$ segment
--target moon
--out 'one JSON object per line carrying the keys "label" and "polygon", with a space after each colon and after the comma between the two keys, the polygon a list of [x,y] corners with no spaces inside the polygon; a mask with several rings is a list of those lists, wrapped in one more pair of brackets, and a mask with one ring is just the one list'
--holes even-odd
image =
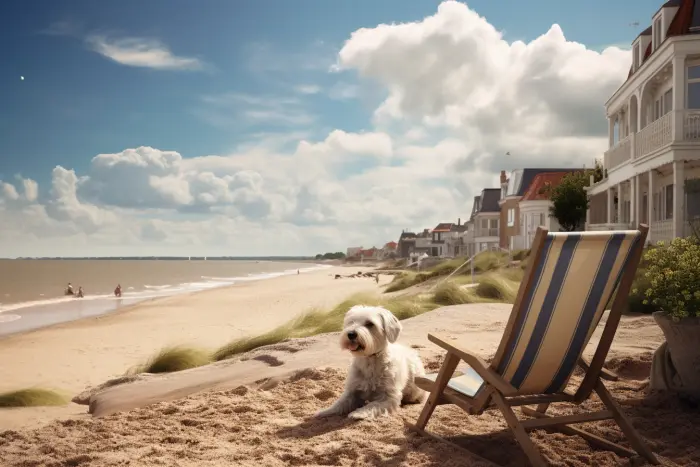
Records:
{"label": "moon", "polygon": [[24,76],[20,76],[20,80],[23,81],[24,81],[25,77],[24,79]]}

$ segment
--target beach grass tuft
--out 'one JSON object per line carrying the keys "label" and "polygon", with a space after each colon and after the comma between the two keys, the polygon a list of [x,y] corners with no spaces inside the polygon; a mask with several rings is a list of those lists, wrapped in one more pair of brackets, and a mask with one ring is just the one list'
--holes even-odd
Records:
{"label": "beach grass tuft", "polygon": [[435,290],[432,299],[434,303],[445,306],[464,304],[475,303],[477,298],[474,292],[473,288],[465,288],[461,287],[456,283],[452,281],[446,281],[438,286]]}
{"label": "beach grass tuft", "polygon": [[344,316],[351,307],[357,305],[381,305],[390,310],[397,318],[401,320],[416,316],[436,308],[436,304],[419,299],[415,297],[387,298],[372,294],[357,294],[342,302],[329,311],[312,310],[262,335],[237,339],[223,346],[214,353],[213,358],[217,361],[223,360],[259,347],[280,343],[287,339],[307,337],[341,330]]}
{"label": "beach grass tuft", "polygon": [[0,408],[28,407],[51,406],[59,406],[66,405],[70,399],[67,396],[53,390],[38,388],[28,388],[0,394]]}
{"label": "beach grass tuft", "polygon": [[478,283],[475,289],[476,294],[483,299],[506,303],[514,303],[520,283],[504,275],[502,270],[494,273],[485,274],[479,278]]}
{"label": "beach grass tuft", "polygon": [[183,346],[173,346],[164,348],[144,364],[131,368],[126,374],[155,373],[167,373],[185,370],[205,365],[212,362],[212,357],[209,352],[195,348]]}

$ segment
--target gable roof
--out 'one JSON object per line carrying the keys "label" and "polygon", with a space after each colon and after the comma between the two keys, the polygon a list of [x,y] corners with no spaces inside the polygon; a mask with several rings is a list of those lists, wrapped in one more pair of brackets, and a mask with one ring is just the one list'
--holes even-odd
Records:
{"label": "gable roof", "polygon": [[527,191],[521,199],[521,202],[526,201],[545,200],[549,198],[541,191],[548,185],[554,187],[561,183],[562,179],[571,172],[548,172],[537,174],[535,177]]}
{"label": "gable roof", "polygon": [[440,223],[431,231],[434,232],[450,232],[452,227],[455,224],[451,223]]}

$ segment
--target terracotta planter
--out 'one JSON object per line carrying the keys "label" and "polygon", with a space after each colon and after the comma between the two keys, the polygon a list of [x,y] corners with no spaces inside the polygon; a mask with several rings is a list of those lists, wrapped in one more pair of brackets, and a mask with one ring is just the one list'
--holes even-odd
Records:
{"label": "terracotta planter", "polygon": [[700,318],[694,317],[684,318],[678,321],[674,321],[664,312],[654,312],[653,317],[665,336],[666,342],[659,347],[654,356],[649,384],[652,389],[677,391],[700,400]]}

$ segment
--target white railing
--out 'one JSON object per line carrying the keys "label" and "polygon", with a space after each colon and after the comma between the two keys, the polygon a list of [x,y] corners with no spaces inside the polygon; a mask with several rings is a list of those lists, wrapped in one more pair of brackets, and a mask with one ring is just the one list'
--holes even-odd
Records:
{"label": "white railing", "polygon": [[635,158],[641,158],[671,143],[672,139],[672,120],[673,112],[670,112],[651,123],[644,128],[636,135],[634,147],[635,153]]}
{"label": "white railing", "polygon": [[673,239],[673,219],[665,219],[667,220],[652,221],[650,227],[651,241],[655,243],[661,241],[668,242]]}
{"label": "white railing", "polygon": [[481,228],[476,231],[475,237],[498,237],[499,235],[499,228]]}
{"label": "white railing", "polygon": [[632,137],[628,136],[619,142],[609,150],[605,152],[604,157],[605,169],[611,169],[621,165],[629,161],[632,157],[631,144]]}
{"label": "white railing", "polygon": [[695,110],[685,111],[684,119],[683,132],[683,139],[687,141],[695,141],[700,140],[700,111]]}

